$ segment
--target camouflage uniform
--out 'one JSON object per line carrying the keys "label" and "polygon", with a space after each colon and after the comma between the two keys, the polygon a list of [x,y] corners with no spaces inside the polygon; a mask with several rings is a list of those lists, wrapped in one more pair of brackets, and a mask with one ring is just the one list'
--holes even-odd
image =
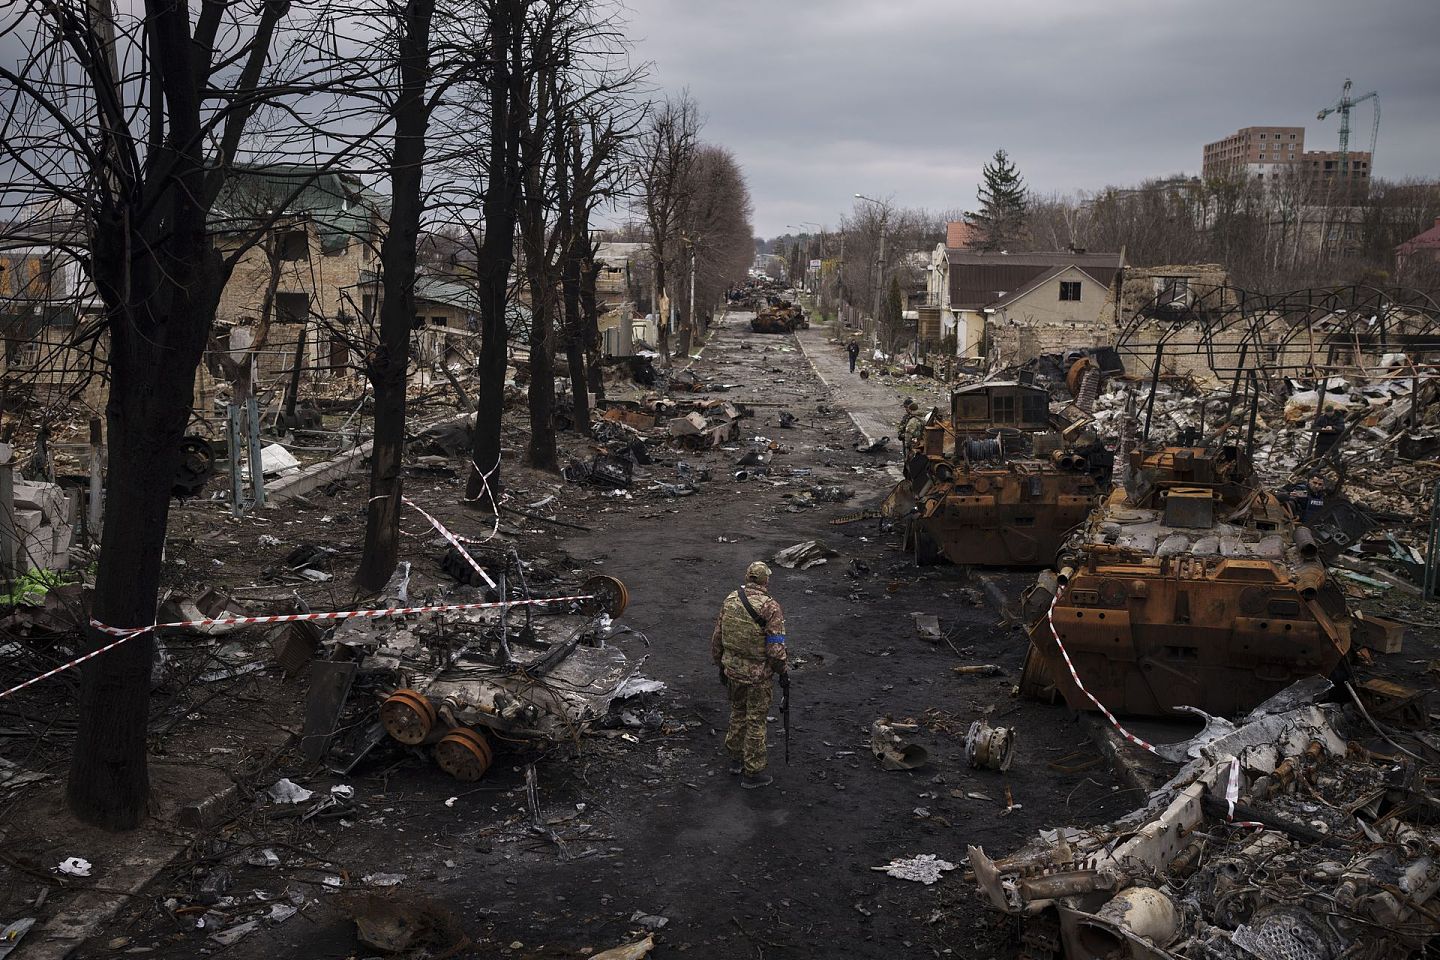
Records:
{"label": "camouflage uniform", "polygon": [[902,434],[906,447],[911,448],[917,447],[923,443],[924,433],[926,426],[926,417],[916,413],[911,417]]}
{"label": "camouflage uniform", "polygon": [[754,776],[766,767],[766,719],[772,696],[771,678],[786,671],[785,622],[780,604],[768,594],[767,585],[748,580],[742,589],[765,626],[763,630],[744,608],[736,590],[726,597],[711,636],[711,659],[723,669],[728,685],[731,714],[725,745],[727,752],[737,761],[742,761],[744,774]]}

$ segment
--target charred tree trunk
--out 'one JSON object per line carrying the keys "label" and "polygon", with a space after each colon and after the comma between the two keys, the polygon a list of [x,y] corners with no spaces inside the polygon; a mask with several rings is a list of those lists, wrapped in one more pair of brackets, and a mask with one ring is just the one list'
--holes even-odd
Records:
{"label": "charred tree trunk", "polygon": [[580,247],[587,242],[575,236],[566,248],[562,286],[565,337],[564,343],[572,396],[574,431],[583,436],[590,436],[589,388],[586,367],[584,319],[581,312],[581,263],[584,252]]}
{"label": "charred tree trunk", "polygon": [[364,550],[355,578],[356,585],[366,591],[378,591],[393,573],[398,554],[398,526],[403,488],[403,458],[405,437],[406,385],[411,330],[415,318],[414,291],[419,227],[423,209],[421,186],[429,115],[425,102],[434,0],[409,0],[400,14],[401,26],[398,49],[400,86],[394,113],[395,135],[391,158],[392,210],[380,253],[384,295],[380,310],[380,343],[366,367],[375,398],[370,487]]}
{"label": "charred tree trunk", "polygon": [[[599,305],[597,289],[598,269],[593,258],[594,252],[591,248],[582,266],[580,281],[580,302],[587,370],[591,392],[595,395],[597,402],[605,398],[605,394],[599,332]],[[622,318],[622,322],[628,324],[630,320],[629,316]]]}
{"label": "charred tree trunk", "polygon": [[538,470],[558,471],[558,463],[554,422],[555,393],[554,386],[554,365],[552,353],[552,303],[546,290],[546,296],[532,297],[532,317],[529,340],[530,354],[530,378],[528,393],[531,434],[528,453],[529,464]]}
{"label": "charred tree trunk", "polygon": [[474,430],[473,461],[467,478],[466,499],[478,505],[497,510],[501,481],[501,430],[508,349],[508,275],[514,259],[513,244],[521,187],[519,156],[523,114],[529,103],[529,85],[525,70],[525,47],[523,33],[524,0],[496,0],[490,11],[490,67],[485,85],[489,121],[485,151],[489,176],[482,204],[484,228],[476,280],[480,303],[482,343],[478,363],[477,415]]}
{"label": "charred tree trunk", "polygon": [[[187,131],[175,123],[170,140],[173,152],[175,186],[148,219],[133,207],[126,216],[109,209],[96,225],[92,248],[96,283],[107,308],[110,334],[110,395],[107,407],[108,461],[105,488],[107,510],[91,615],[97,622],[120,629],[153,625],[172,482],[179,465],[179,446],[192,408],[195,379],[226,272],[207,234],[202,161],[193,151],[200,142],[198,127]],[[112,830],[132,829],[145,818],[149,791],[146,740],[154,636],[146,632],[82,666],[77,727],[67,787],[69,808],[82,820]],[[95,649],[117,638],[90,628],[86,634],[87,649]],[[183,43],[169,49],[184,54]],[[188,61],[177,56],[176,70]],[[171,13],[151,14],[165,20]]]}

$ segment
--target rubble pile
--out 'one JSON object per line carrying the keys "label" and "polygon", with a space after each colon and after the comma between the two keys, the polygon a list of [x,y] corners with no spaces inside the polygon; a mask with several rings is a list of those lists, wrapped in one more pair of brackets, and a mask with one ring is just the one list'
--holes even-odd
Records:
{"label": "rubble pile", "polygon": [[1271,960],[1412,955],[1440,931],[1440,916],[1430,903],[1440,886],[1440,809],[1432,790],[1437,764],[1414,761],[1391,742],[1371,741],[1375,732],[1352,707],[1318,701],[1331,685],[1307,680],[1261,705],[1238,726],[1214,721],[1179,753],[1186,765],[1142,806],[1112,824],[1044,829],[1036,840],[1001,860],[991,859],[979,845],[968,848],[978,890],[993,908],[1023,919],[1024,956],[1062,956],[1068,960],[1109,957]]}
{"label": "rubble pile", "polygon": [[[1322,420],[1316,422],[1321,386],[1286,378],[1262,393],[1254,411],[1253,464],[1256,476],[1268,489],[1295,499],[1311,483],[1315,498],[1296,515],[1317,533],[1326,560],[1380,565],[1395,575],[1418,581],[1423,564],[1424,530],[1435,496],[1436,467],[1440,460],[1440,373],[1433,366],[1391,365],[1369,378],[1329,377],[1324,384]],[[1167,378],[1156,384],[1149,434],[1154,441],[1200,444],[1225,432],[1242,442],[1250,431],[1250,405],[1230,387],[1207,387],[1192,379]],[[1150,382],[1111,381],[1109,391],[1098,396],[1090,424],[1099,435],[1120,440],[1138,437],[1144,427]]]}

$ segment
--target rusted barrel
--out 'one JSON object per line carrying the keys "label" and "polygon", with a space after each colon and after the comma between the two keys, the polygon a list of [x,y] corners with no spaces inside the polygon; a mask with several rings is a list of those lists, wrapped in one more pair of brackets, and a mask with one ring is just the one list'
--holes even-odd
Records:
{"label": "rusted barrel", "polygon": [[1323,564],[1317,561],[1307,561],[1299,565],[1296,570],[1294,579],[1296,588],[1305,599],[1313,599],[1326,581],[1327,573]]}

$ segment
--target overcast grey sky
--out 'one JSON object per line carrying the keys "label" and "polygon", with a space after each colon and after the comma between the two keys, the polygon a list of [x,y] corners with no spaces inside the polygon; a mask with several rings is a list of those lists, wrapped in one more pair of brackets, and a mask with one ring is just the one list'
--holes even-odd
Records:
{"label": "overcast grey sky", "polygon": [[[855,192],[933,208],[973,208],[980,166],[997,147],[1007,148],[1031,187],[1042,193],[1088,190],[1181,172],[1199,173],[1202,145],[1248,125],[1304,125],[1307,149],[1336,149],[1338,118],[1316,121],[1317,110],[1337,100],[1347,75],[1360,93],[1378,89],[1383,110],[1374,171],[1380,177],[1440,176],[1440,3],[1435,0],[1232,0],[728,0],[627,0],[638,57],[656,62],[656,80],[666,91],[688,87],[706,117],[705,139],[731,147],[744,168],[755,202],[755,230],[770,237],[803,220],[834,225]],[[1373,113],[1368,102],[1352,114],[1352,149],[1368,148]]]}

